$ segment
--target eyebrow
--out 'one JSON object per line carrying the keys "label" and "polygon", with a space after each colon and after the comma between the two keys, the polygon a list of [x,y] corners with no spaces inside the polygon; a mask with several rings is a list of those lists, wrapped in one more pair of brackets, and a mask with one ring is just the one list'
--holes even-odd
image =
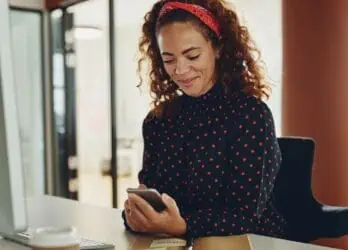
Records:
{"label": "eyebrow", "polygon": [[[187,49],[183,51],[182,50],[182,54],[186,54],[194,50],[200,49],[200,47],[191,47]],[[165,55],[170,56],[175,56],[171,53],[167,52],[163,52],[162,55],[165,56]]]}

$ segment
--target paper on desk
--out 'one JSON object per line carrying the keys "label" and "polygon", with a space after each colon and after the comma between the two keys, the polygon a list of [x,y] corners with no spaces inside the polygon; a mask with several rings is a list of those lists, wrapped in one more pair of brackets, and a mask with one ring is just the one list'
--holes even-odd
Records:
{"label": "paper on desk", "polygon": [[156,240],[152,241],[150,248],[156,248],[156,250],[158,250],[158,248],[177,247],[182,247],[186,246],[186,240],[181,239],[177,238],[166,238],[168,239],[164,239]]}

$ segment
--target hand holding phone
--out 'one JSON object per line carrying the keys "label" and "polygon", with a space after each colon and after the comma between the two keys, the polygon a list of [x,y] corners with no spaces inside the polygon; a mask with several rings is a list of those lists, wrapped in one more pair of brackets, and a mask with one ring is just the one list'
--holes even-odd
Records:
{"label": "hand holding phone", "polygon": [[134,188],[128,188],[127,191],[128,194],[134,194],[139,196],[149,203],[157,212],[161,212],[167,208],[163,201],[161,196],[159,192],[155,189],[149,188],[142,189]]}
{"label": "hand holding phone", "polygon": [[[180,212],[175,200],[167,194],[160,195],[158,191],[154,189],[141,187],[136,189],[132,188],[127,189],[128,194],[132,194],[131,199],[126,201],[125,205],[126,211],[126,219],[129,227],[135,232],[152,233],[161,233],[178,237],[184,235],[187,229],[187,225],[186,222],[180,214]],[[142,212],[137,209],[132,212],[129,206],[129,202],[138,204]],[[150,209],[146,203],[153,207],[155,211]],[[163,213],[158,214],[154,211]]]}

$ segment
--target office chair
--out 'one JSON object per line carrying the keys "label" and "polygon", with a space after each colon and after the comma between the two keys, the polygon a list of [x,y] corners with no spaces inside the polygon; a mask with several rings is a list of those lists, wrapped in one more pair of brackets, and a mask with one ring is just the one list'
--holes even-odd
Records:
{"label": "office chair", "polygon": [[274,192],[274,207],[281,213],[288,223],[287,237],[291,240],[302,242],[307,242],[321,238],[330,238],[339,237],[348,234],[348,208],[328,206],[317,201],[313,195],[311,187],[311,178],[313,161],[315,148],[315,144],[313,140],[309,138],[295,137],[283,137],[278,139],[282,155],[282,163],[275,183]]}

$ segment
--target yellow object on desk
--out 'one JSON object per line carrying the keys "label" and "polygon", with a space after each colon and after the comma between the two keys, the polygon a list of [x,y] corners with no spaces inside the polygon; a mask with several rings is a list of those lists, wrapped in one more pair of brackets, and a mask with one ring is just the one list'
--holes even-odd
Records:
{"label": "yellow object on desk", "polygon": [[206,237],[197,239],[193,244],[193,250],[252,250],[249,240],[247,235],[241,235],[239,236],[217,237]]}

